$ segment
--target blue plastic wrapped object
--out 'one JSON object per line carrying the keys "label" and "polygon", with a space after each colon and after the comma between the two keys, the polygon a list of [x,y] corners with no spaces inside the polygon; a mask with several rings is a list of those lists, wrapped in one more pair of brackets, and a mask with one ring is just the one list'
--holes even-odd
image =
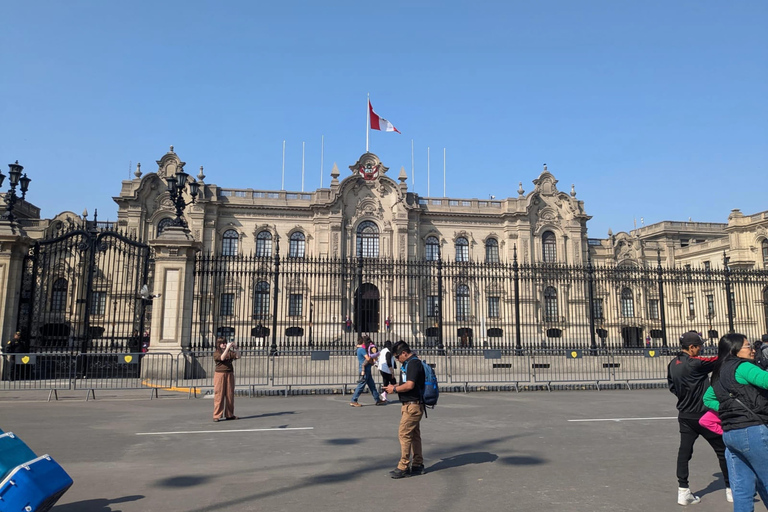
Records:
{"label": "blue plastic wrapped object", "polygon": [[0,435],[0,479],[3,479],[18,466],[37,458],[37,456],[20,438],[11,432]]}
{"label": "blue plastic wrapped object", "polygon": [[4,512],[48,512],[61,497],[72,485],[73,481],[63,468],[48,455],[44,455],[17,467],[0,483],[0,509]]}

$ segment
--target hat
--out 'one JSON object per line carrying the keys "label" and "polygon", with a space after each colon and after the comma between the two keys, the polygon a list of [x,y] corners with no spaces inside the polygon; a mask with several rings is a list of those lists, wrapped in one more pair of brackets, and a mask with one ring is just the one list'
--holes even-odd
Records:
{"label": "hat", "polygon": [[683,334],[680,338],[680,343],[683,348],[688,348],[693,345],[703,346],[704,342],[698,333],[694,331],[690,331]]}
{"label": "hat", "polygon": [[768,334],[763,334],[761,337],[761,341],[764,343],[768,343]]}

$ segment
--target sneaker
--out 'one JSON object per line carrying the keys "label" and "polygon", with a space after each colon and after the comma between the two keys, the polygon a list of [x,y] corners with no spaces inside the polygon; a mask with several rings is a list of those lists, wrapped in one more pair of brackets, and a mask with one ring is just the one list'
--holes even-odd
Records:
{"label": "sneaker", "polygon": [[732,490],[729,486],[729,488],[726,488],[726,501],[730,503],[733,503],[733,497]]}
{"label": "sneaker", "polygon": [[693,504],[697,504],[700,502],[700,498],[694,495],[689,488],[678,488],[678,504],[684,506]]}
{"label": "sneaker", "polygon": [[425,469],[423,465],[412,465],[409,472],[411,476],[416,476],[423,475],[425,471]]}
{"label": "sneaker", "polygon": [[362,405],[360,403],[356,402],[351,402],[349,405],[353,407],[362,407]]}
{"label": "sneaker", "polygon": [[385,392],[381,392],[380,395],[381,400],[385,401],[386,402],[388,401],[387,397],[387,393]]}
{"label": "sneaker", "polygon": [[390,475],[392,479],[398,479],[408,477],[410,476],[410,473],[406,470],[402,470],[398,468],[394,470],[389,472]]}
{"label": "sneaker", "polygon": [[375,405],[378,406],[387,405],[387,402],[383,400],[378,400]]}

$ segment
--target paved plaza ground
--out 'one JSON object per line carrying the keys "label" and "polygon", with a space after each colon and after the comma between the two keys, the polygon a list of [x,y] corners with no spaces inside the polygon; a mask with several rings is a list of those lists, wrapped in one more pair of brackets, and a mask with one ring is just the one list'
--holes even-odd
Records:
{"label": "paved plaza ground", "polygon": [[[427,474],[395,481],[387,477],[400,455],[397,434],[399,406],[374,407],[368,394],[360,398],[365,408],[350,408],[348,395],[236,398],[237,421],[212,423],[212,400],[165,392],[151,402],[145,392],[100,392],[95,401],[84,401],[85,394],[64,393],[58,402],[45,402],[47,394],[0,394],[0,429],[17,433],[38,454],[49,453],[73,476],[75,484],[52,512],[357,511],[472,512],[483,511],[677,511],[675,468],[678,437],[674,397],[667,390],[462,393],[443,393],[438,407],[422,423]],[[691,486],[703,501],[693,509],[700,512],[733,510],[725,501],[723,481],[713,452],[703,440],[698,441],[691,465]]]}

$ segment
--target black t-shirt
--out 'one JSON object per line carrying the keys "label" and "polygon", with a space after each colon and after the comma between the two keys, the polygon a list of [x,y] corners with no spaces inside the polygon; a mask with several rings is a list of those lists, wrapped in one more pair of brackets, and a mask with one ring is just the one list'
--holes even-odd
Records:
{"label": "black t-shirt", "polygon": [[418,358],[414,355],[403,362],[400,375],[400,384],[404,384],[407,381],[412,381],[417,385],[411,390],[406,392],[398,393],[399,398],[401,402],[417,401],[421,401],[425,382],[425,376],[422,364]]}

